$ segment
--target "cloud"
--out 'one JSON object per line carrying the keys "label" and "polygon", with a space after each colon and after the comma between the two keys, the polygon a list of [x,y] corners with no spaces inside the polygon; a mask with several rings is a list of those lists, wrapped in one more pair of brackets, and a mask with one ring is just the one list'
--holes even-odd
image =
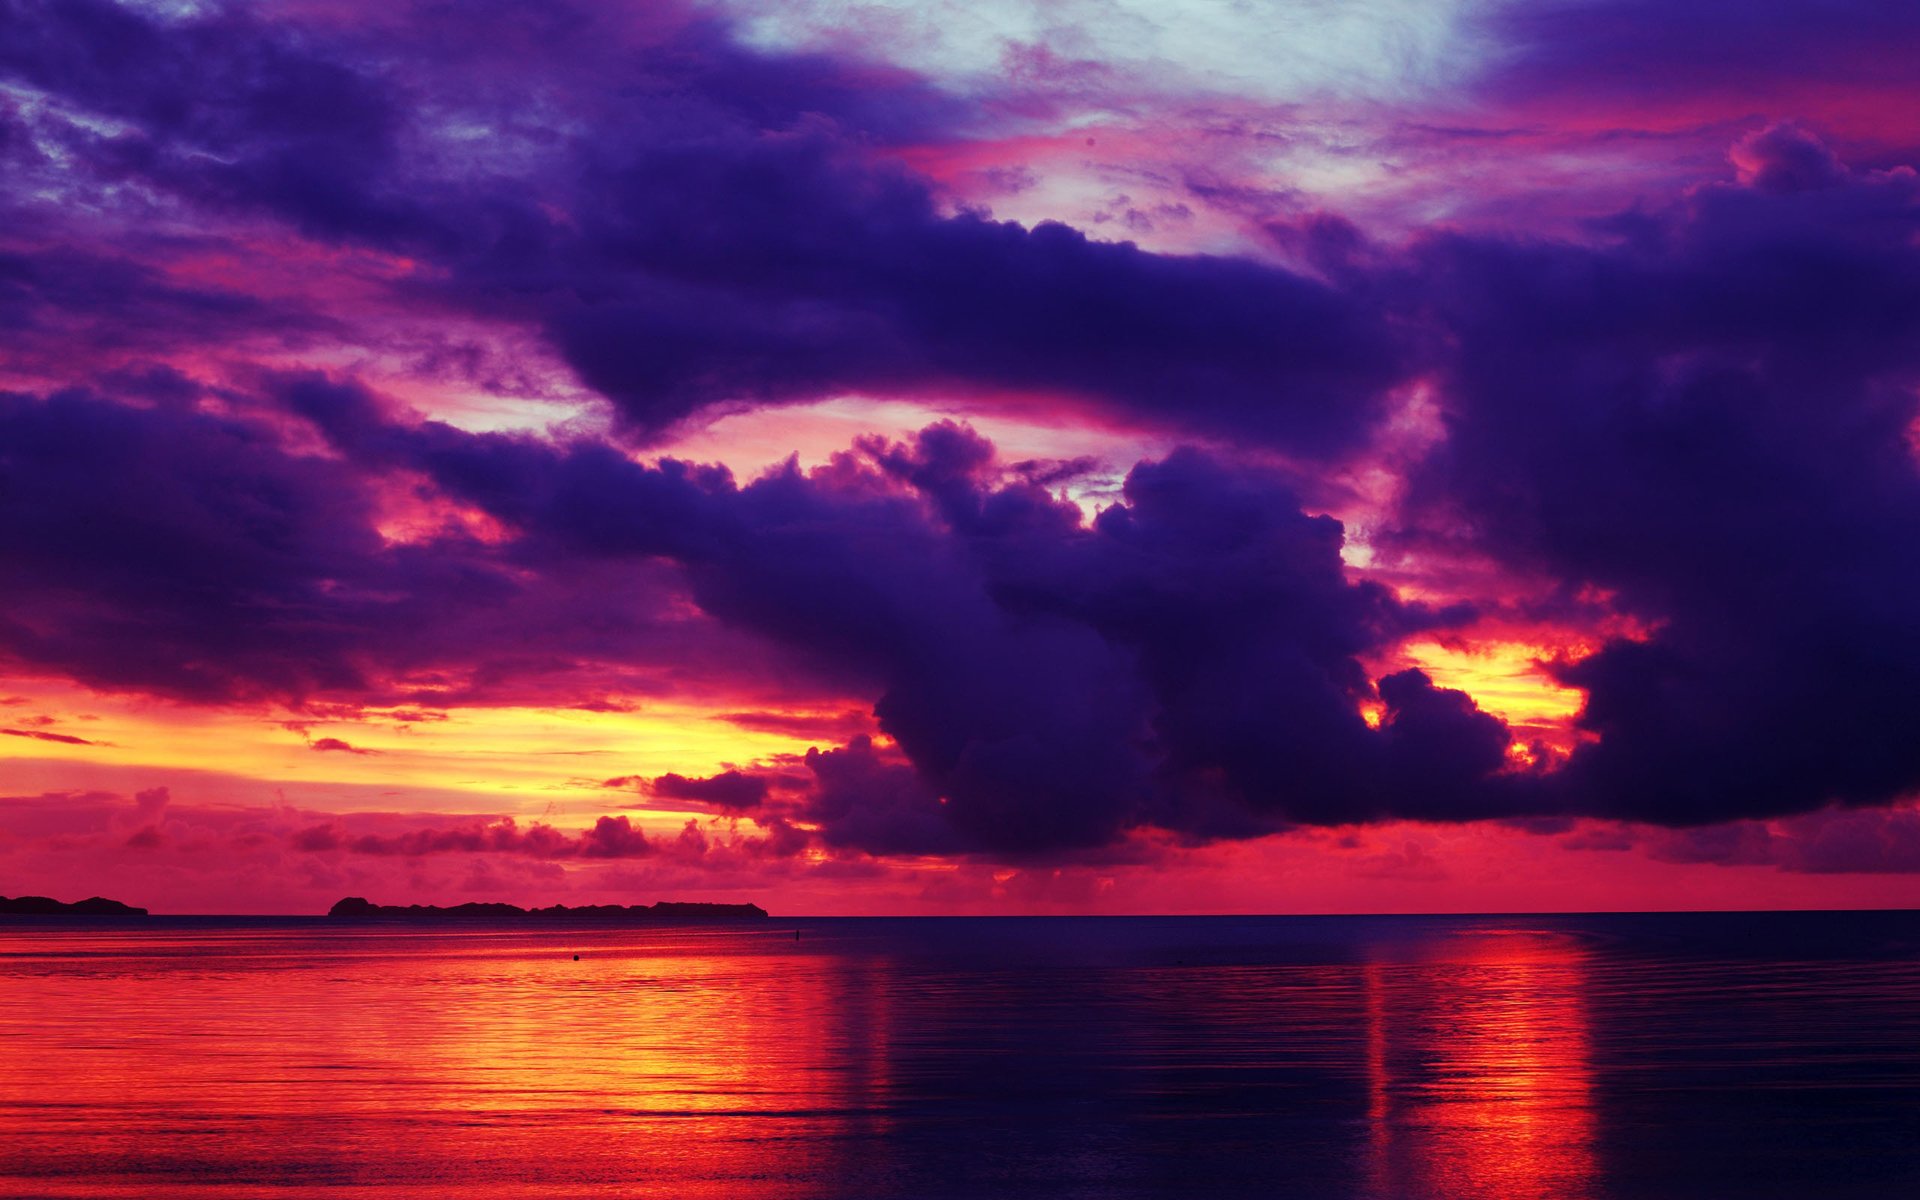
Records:
{"label": "cloud", "polygon": [[823,839],[830,844],[860,849],[875,854],[939,855],[967,849],[966,839],[946,821],[938,799],[903,758],[879,754],[870,738],[862,735],[845,746],[827,751],[809,750],[804,762],[816,781],[804,814],[821,825]]}
{"label": "cloud", "polygon": [[[577,856],[610,857],[648,852],[645,840],[629,828],[613,829],[603,835],[597,828],[573,837],[538,821],[522,828],[511,817],[450,827],[418,827],[394,834],[363,833],[355,835],[343,831],[335,821],[291,832],[288,843],[306,852],[344,851],[361,855],[413,857],[453,853],[507,853],[542,858],[561,858]],[[616,819],[625,828],[626,817]]]}
{"label": "cloud", "polygon": [[157,849],[165,844],[165,836],[157,825],[146,825],[137,830],[126,839],[125,846],[135,849]]}
{"label": "cloud", "polygon": [[383,824],[401,823],[409,827],[395,832],[353,831],[371,820],[363,816],[340,816],[286,832],[286,845],[302,853],[414,859],[447,855],[496,855],[561,862],[591,863],[663,856],[679,864],[712,871],[737,869],[743,859],[791,858],[810,842],[806,834],[781,820],[768,821],[763,837],[743,833],[732,825],[710,836],[691,820],[673,839],[650,838],[628,815],[600,815],[592,825],[572,834],[538,821],[522,825],[512,818],[475,819],[452,825],[432,824],[433,818],[388,816],[374,819]]}
{"label": "cloud", "polygon": [[314,233],[400,236],[425,224],[417,200],[383,193],[382,179],[397,157],[403,117],[392,95],[368,69],[305,51],[296,35],[261,24],[240,7],[174,20],[100,0],[47,3],[10,0],[0,36],[0,72],[122,127],[117,138],[79,128],[69,134],[89,163],[147,177],[210,205],[265,205]]}
{"label": "cloud", "polygon": [[341,739],[330,737],[325,737],[314,740],[309,744],[309,748],[315,751],[328,752],[342,752],[359,755],[372,755],[380,752],[354,746]]}
{"label": "cloud", "polygon": [[688,800],[732,810],[742,810],[757,807],[766,797],[768,786],[766,780],[733,769],[708,778],[691,778],[675,773],[667,773],[652,780],[645,785],[650,794],[663,799]]}
{"label": "cloud", "polygon": [[1845,185],[1850,174],[1833,151],[1815,135],[1790,123],[1780,123],[1751,133],[1735,144],[1730,156],[1744,185],[1768,192],[1793,192]]}
{"label": "cloud", "polygon": [[[0,41],[0,71],[89,119],[68,126],[69,156],[100,177],[135,177],[211,217],[233,212],[277,218],[315,242],[358,245],[429,265],[440,283],[412,282],[412,300],[536,327],[586,384],[611,400],[630,432],[649,437],[714,406],[803,402],[855,391],[995,390],[1016,398],[1064,393],[1115,414],[1332,457],[1355,448],[1412,359],[1385,314],[1312,278],[1248,259],[1154,254],[1052,222],[1030,227],[945,208],[931,186],[873,147],[893,135],[957,133],[970,107],[906,73],[820,55],[761,55],[729,41],[724,25],[665,16],[641,33],[587,7],[556,12],[549,41],[502,60],[494,42],[398,23],[374,55],[355,38],[317,22],[272,24],[241,8],[169,20],[104,3],[19,4]],[[477,80],[503,73],[545,96],[544,125]],[[472,21],[512,40],[518,16],[475,10]],[[386,64],[407,55],[417,74],[410,90]],[[493,153],[459,132],[488,129]],[[91,131],[102,120],[125,127],[111,139]]]}
{"label": "cloud", "polygon": [[580,836],[578,844],[582,855],[592,858],[627,858],[652,853],[653,847],[642,831],[633,828],[627,815],[599,817],[593,826]]}
{"label": "cloud", "polygon": [[5,728],[0,730],[0,734],[23,738],[29,738],[58,743],[76,745],[101,745],[106,744],[70,735],[44,730],[25,730]]}
{"label": "cloud", "polygon": [[1568,849],[1614,851],[1637,850],[1661,862],[1726,866],[1765,866],[1801,874],[1920,874],[1920,812],[1909,803],[1883,809],[1827,809],[1769,821],[1745,820],[1681,829],[1618,823],[1590,823],[1560,839],[1560,844]]}
{"label": "cloud", "polygon": [[[1356,708],[1373,690],[1356,656],[1412,632],[1467,620],[1471,611],[1402,604],[1380,587],[1347,580],[1338,522],[1306,515],[1284,485],[1190,450],[1134,468],[1119,503],[1088,525],[1074,508],[999,465],[993,446],[957,424],[933,425],[909,445],[874,442],[811,476],[789,465],[742,486],[723,470],[671,461],[644,467],[597,444],[462,433],[442,425],[390,426],[366,403],[335,405],[322,421],[340,447],[373,463],[426,472],[460,501],[483,507],[546,557],[564,554],[673,560],[685,570],[693,599],[714,618],[876,682],[875,719],[914,770],[883,769],[859,738],[844,748],[847,777],[823,778],[824,811],[842,814],[876,846],[936,845],[1031,853],[1100,845],[1143,823],[1212,834],[1258,832],[1286,820],[1346,821],[1418,806],[1420,813],[1450,820],[1505,811],[1510,800],[1477,782],[1504,766],[1505,728],[1465,697],[1408,674],[1389,685],[1387,728],[1370,730]],[[870,790],[892,816],[871,824],[833,798]]]}
{"label": "cloud", "polygon": [[871,727],[871,715],[858,709],[848,709],[837,713],[824,714],[757,711],[720,714],[719,719],[746,730],[785,734],[799,738],[823,738],[835,741],[844,741]]}
{"label": "cloud", "polygon": [[171,793],[169,788],[163,786],[137,791],[134,797],[135,810],[141,820],[152,822],[159,821],[171,802]]}
{"label": "cloud", "polygon": [[0,247],[0,320],[10,329],[9,360],[12,371],[69,379],[77,353],[84,351],[90,364],[145,363],[144,367],[123,376],[123,382],[164,403],[190,399],[199,391],[183,376],[152,358],[188,350],[210,338],[238,341],[261,337],[273,342],[315,335],[330,328],[327,320],[233,289],[211,285],[191,286],[167,279],[163,266],[65,246],[33,248]]}
{"label": "cloud", "polygon": [[[1506,44],[1504,55],[1481,85],[1490,93],[1515,100],[1583,106],[1646,109],[1691,118],[1749,119],[1756,107],[1778,109],[1784,103],[1844,114],[1848,100],[1909,82],[1909,67],[1892,47],[1908,45],[1920,34],[1920,19],[1909,7],[1866,0],[1782,0],[1759,9],[1733,0],[1700,0],[1684,5],[1666,5],[1653,0],[1574,0],[1562,3],[1494,6],[1487,30]],[[1774,103],[1755,105],[1762,94]]]}
{"label": "cloud", "polygon": [[76,391],[44,399],[0,394],[0,466],[10,483],[0,502],[6,518],[0,546],[12,583],[0,640],[15,657],[103,686],[133,685],[206,699],[265,688],[292,693],[363,686],[367,679],[346,635],[351,623],[399,605],[372,597],[397,580],[379,560],[365,488],[340,468],[278,451],[268,430],[242,422],[161,409],[134,409]]}
{"label": "cloud", "polygon": [[1801,130],[1780,126],[1742,142],[1751,183],[1704,186],[1667,211],[1623,217],[1612,238],[1589,246],[1439,235],[1419,249],[1420,280],[1459,349],[1438,378],[1448,435],[1411,479],[1407,545],[1434,555],[1471,546],[1522,574],[1553,579],[1565,594],[1594,588],[1651,632],[1606,640],[1593,654],[1552,667],[1558,681],[1588,694],[1578,725],[1588,737],[1550,784],[1568,810],[1680,825],[1810,811],[1830,803],[1884,804],[1920,787],[1920,753],[1905,732],[1920,688],[1920,620],[1902,599],[1920,587],[1914,558],[1895,549],[1920,539],[1920,482],[1912,444],[1920,350],[1920,256],[1910,232],[1920,213],[1920,181],[1911,170],[1845,172]]}
{"label": "cloud", "polygon": [[720,679],[740,672],[747,657],[669,615],[676,582],[645,564],[518,563],[508,551],[472,536],[453,514],[426,513],[419,533],[399,543],[382,536],[384,483],[353,464],[298,451],[266,413],[249,418],[145,404],[78,389],[42,396],[0,392],[0,557],[10,582],[0,632],[0,655],[31,670],[53,671],[102,690],[131,689],[197,702],[273,699],[367,704],[447,703],[492,694],[549,704],[644,684],[637,673],[686,670]]}

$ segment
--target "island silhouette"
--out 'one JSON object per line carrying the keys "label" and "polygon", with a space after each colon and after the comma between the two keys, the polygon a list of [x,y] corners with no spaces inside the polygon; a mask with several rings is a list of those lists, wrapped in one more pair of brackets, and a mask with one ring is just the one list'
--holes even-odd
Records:
{"label": "island silhouette", "polygon": [[43,896],[22,896],[13,898],[0,897],[0,915],[41,915],[125,917],[149,915],[147,909],[128,905],[118,901],[97,896],[71,903],[66,903]]}
{"label": "island silhouette", "polygon": [[695,902],[661,902],[639,906],[591,905],[572,907],[561,905],[531,909],[495,902],[473,902],[447,907],[417,905],[400,906],[378,905],[360,897],[347,897],[334,904],[326,916],[338,921],[427,924],[471,923],[498,924],[709,924],[768,920],[768,913],[757,905]]}

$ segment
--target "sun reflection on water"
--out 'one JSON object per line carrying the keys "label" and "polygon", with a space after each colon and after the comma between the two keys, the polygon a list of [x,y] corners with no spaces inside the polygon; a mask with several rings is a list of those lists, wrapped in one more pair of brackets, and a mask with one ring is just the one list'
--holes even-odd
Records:
{"label": "sun reflection on water", "polygon": [[[693,932],[644,935],[588,930],[569,937],[436,933],[426,954],[420,938],[401,933],[322,937],[299,965],[276,963],[283,941],[236,936],[217,948],[187,943],[156,989],[157,939],[92,939],[44,964],[16,956],[12,970],[31,973],[36,1039],[0,1036],[0,1102],[12,1116],[0,1137],[1,1175],[70,1180],[81,1194],[113,1194],[120,1179],[176,1180],[202,1196],[380,1184],[380,1195],[528,1195],[625,1181],[678,1196],[805,1195],[810,1182],[840,1177],[853,1136],[818,1137],[823,1122],[839,1134],[874,1137],[884,1130],[888,1026],[879,961],[839,961],[782,950],[771,934]],[[46,1040],[50,1009],[64,1009],[71,1043]]]}
{"label": "sun reflection on water", "polygon": [[1141,1200],[1189,1197],[1312,1200],[1689,1200],[1697,1195],[1898,1195],[1920,1164],[1912,1114],[1920,1111],[1920,930],[1911,914],[1734,914],[1709,917],[945,920],[812,920],[777,929],[510,932],[155,926],[138,934],[0,925],[0,1196],[529,1200],[559,1197],[933,1200]]}
{"label": "sun reflection on water", "polygon": [[1363,968],[1370,1137],[1366,1175],[1368,1197],[1501,1197],[1505,1200],[1572,1200],[1592,1194],[1595,1184],[1593,1076],[1589,1023],[1583,996],[1587,984],[1585,951],[1576,939],[1551,933],[1489,929],[1463,932],[1427,962],[1369,963]]}

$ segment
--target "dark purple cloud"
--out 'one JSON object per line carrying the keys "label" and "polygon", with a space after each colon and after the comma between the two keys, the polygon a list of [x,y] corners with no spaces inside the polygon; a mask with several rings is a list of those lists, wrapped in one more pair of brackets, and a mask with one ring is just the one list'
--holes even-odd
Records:
{"label": "dark purple cloud", "polygon": [[[1767,98],[1784,95],[1805,102],[1811,89],[1861,93],[1913,85],[1917,74],[1908,50],[1920,34],[1920,16],[1909,6],[1869,0],[1778,0],[1757,6],[1736,0],[1695,0],[1681,5],[1648,0],[1562,0],[1556,3],[1499,5],[1487,31],[1505,43],[1503,61],[1487,83],[1498,94],[1528,99],[1556,98],[1583,106],[1609,102],[1704,117],[1687,102],[1717,93],[1724,106],[1709,118],[1767,117]],[[1729,111],[1724,101],[1751,106]]]}
{"label": "dark purple cloud", "polygon": [[1611,238],[1588,246],[1437,237],[1420,249],[1421,284],[1459,348],[1446,364],[1447,441],[1413,479],[1413,513],[1430,530],[1467,531],[1471,544],[1526,572],[1597,589],[1654,628],[1646,641],[1616,640],[1556,673],[1590,696],[1579,724],[1593,735],[1554,782],[1574,808],[1678,825],[1891,800],[1920,786],[1920,752],[1907,732],[1920,690],[1920,556],[1920,477],[1915,468],[1916,379],[1920,377],[1920,185],[1912,171],[1850,174],[1802,130],[1780,127],[1744,140],[1735,152],[1749,184],[1706,186],[1670,211],[1622,217]]}
{"label": "dark purple cloud", "polygon": [[[1016,852],[1099,845],[1142,823],[1206,833],[1253,832],[1286,820],[1341,821],[1396,814],[1459,818],[1505,811],[1511,800],[1473,783],[1503,766],[1506,729],[1458,693],[1433,688],[1418,672],[1395,678],[1385,695],[1390,719],[1380,732],[1367,727],[1356,706],[1374,690],[1357,657],[1413,631],[1467,619],[1468,610],[1437,612],[1396,602],[1383,588],[1346,579],[1338,522],[1306,515],[1283,485],[1191,451],[1135,467],[1120,503],[1088,526],[1073,507],[997,467],[993,447],[960,426],[934,425],[911,446],[871,443],[833,469],[808,476],[789,466],[741,487],[724,471],[671,461],[644,467],[602,446],[384,424],[367,398],[345,395],[326,405],[306,404],[345,450],[431,473],[440,485],[515,527],[535,553],[666,559],[682,565],[693,597],[712,617],[867,680],[878,690],[874,716],[917,773],[910,785],[855,742],[845,749],[847,772],[822,784],[840,797],[865,789],[894,814],[874,836],[886,847],[942,843]],[[824,800],[826,819],[870,806]]]}
{"label": "dark purple cloud", "polygon": [[6,561],[9,589],[0,647],[17,659],[105,687],[128,685],[202,698],[263,689],[294,693],[364,687],[368,679],[345,629],[355,619],[372,624],[393,614],[394,603],[373,598],[393,580],[368,571],[380,558],[365,489],[334,464],[285,455],[262,427],[175,410],[130,408],[78,391],[45,398],[0,394],[0,560]]}
{"label": "dark purple cloud", "polygon": [[804,763],[815,779],[804,814],[820,824],[822,839],[830,845],[855,848],[874,854],[941,855],[969,849],[966,839],[947,821],[938,798],[906,760],[877,753],[871,738],[861,734],[839,749],[809,750]]}
{"label": "dark purple cloud", "polygon": [[264,208],[287,217],[306,233],[392,240],[426,236],[432,227],[421,198],[400,193],[390,185],[406,118],[399,97],[368,67],[317,54],[292,30],[274,29],[239,7],[174,21],[102,0],[8,0],[0,14],[0,73],[122,127],[110,132],[75,126],[67,129],[67,152],[80,154],[101,173],[144,178],[200,203],[239,209]]}
{"label": "dark purple cloud", "polygon": [[727,810],[742,810],[756,808],[766,797],[769,785],[765,779],[730,769],[720,774],[705,778],[689,777],[669,772],[648,782],[645,789],[654,796],[664,799],[693,801]]}
{"label": "dark purple cloud", "polygon": [[[1068,394],[1121,415],[1328,456],[1355,447],[1411,361],[1390,321],[1323,283],[1249,260],[1154,255],[1052,223],[1026,228],[968,212],[947,214],[928,185],[874,152],[879,141],[934,122],[964,123],[966,107],[897,72],[813,56],[778,58],[740,50],[710,20],[686,23],[635,41],[608,13],[554,21],[555,40],[508,64],[483,43],[402,27],[376,47],[343,30],[271,26],[242,8],[169,21],[99,1],[40,6],[15,2],[0,38],[0,74],[127,128],[110,137],[81,122],[65,130],[70,152],[99,174],[137,177],[200,210],[277,217],[309,237],[402,253],[430,268],[410,287],[417,300],[532,324],[643,435],[715,405],[804,401],[852,390],[964,388]],[[515,74],[551,108],[532,124],[520,99],[477,83],[483,66]],[[491,129],[498,152],[448,142],[450,127]],[[479,24],[518,24],[521,14],[477,10]]]}
{"label": "dark purple cloud", "polygon": [[[105,366],[119,356],[163,355],[216,338],[236,339],[255,334],[295,337],[327,330],[331,323],[317,315],[288,310],[234,290],[173,283],[151,265],[69,247],[9,250],[0,242],[0,325],[9,331],[8,359],[14,369],[37,368],[44,373],[71,372],[77,355],[100,356]],[[146,367],[143,381],[158,399],[186,399],[196,388],[161,364]]]}
{"label": "dark purple cloud", "polygon": [[769,661],[765,647],[719,646],[708,631],[661,613],[681,585],[653,566],[516,560],[515,547],[487,545],[452,523],[407,542],[391,543],[381,533],[384,481],[340,460],[294,451],[266,417],[220,416],[183,405],[128,404],[78,389],[45,397],[0,393],[0,558],[9,584],[0,618],[0,656],[33,669],[56,671],[103,690],[129,689],[203,702],[242,699],[452,702],[487,695],[572,703],[609,688],[672,688],[681,674],[725,677]]}
{"label": "dark purple cloud", "polygon": [[[1157,256],[1123,244],[1098,243],[1060,224],[1027,229],[970,215],[941,217],[925,187],[893,171],[840,162],[833,144],[814,136],[770,141],[756,137],[687,154],[642,156],[586,183],[598,207],[582,214],[582,231],[539,264],[550,279],[532,284],[485,262],[461,282],[515,290],[551,289],[534,313],[575,367],[640,430],[654,429],[722,401],[777,403],[845,392],[952,386],[1058,392],[1109,405],[1119,414],[1218,435],[1238,435],[1321,455],[1351,447],[1365,430],[1406,357],[1381,320],[1323,285],[1248,261]],[[575,264],[565,277],[552,278],[556,260]]]}

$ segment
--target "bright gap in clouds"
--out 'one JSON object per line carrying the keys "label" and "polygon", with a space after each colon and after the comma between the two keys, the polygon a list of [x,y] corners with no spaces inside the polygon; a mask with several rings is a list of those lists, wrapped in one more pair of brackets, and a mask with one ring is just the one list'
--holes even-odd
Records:
{"label": "bright gap in clouds", "polygon": [[1058,219],[1096,236],[1174,254],[1272,255],[1258,218],[1372,196],[1390,196],[1379,213],[1359,205],[1368,224],[1404,231],[1409,207],[1432,210],[1430,196],[1407,197],[1405,147],[1396,145],[1394,115],[1458,92],[1495,57],[1482,0],[1297,0],[1255,4],[1226,0],[1076,0],[1043,6],[1016,0],[964,3],[897,0],[852,5],[818,0],[710,0],[747,43],[767,53],[828,52],[904,68],[978,104],[974,127],[930,144],[895,148],[914,169],[937,181],[951,201],[1028,225]]}
{"label": "bright gap in clouds", "polygon": [[1101,74],[1125,80],[1128,89],[1217,92],[1277,101],[1327,94],[1357,99],[1400,100],[1458,79],[1473,69],[1485,53],[1468,19],[1484,5],[1465,0],[1283,0],[1273,3],[1213,0],[1079,0],[1038,5],[1022,0],[838,3],[828,0],[718,0],[713,6],[739,20],[743,39],[765,50],[858,50],[922,73],[960,92],[1005,86],[1009,68],[1070,73],[1076,63],[1098,64]]}
{"label": "bright gap in clouds", "polygon": [[1048,485],[1050,492],[1063,493],[1091,517],[1098,508],[1116,501],[1126,473],[1140,460],[1163,458],[1179,444],[1196,442],[1196,438],[1090,424],[1052,406],[1036,403],[1031,414],[1005,411],[1002,406],[956,398],[947,401],[847,395],[813,404],[745,410],[687,426],[666,444],[648,450],[642,457],[661,455],[699,462],[720,462],[745,481],[794,456],[803,469],[821,466],[854,448],[857,439],[874,437],[909,443],[920,430],[945,419],[968,425],[993,442],[1002,465],[1032,464],[1037,471],[1073,460],[1088,460],[1085,470]]}
{"label": "bright gap in clouds", "polygon": [[[656,700],[598,709],[494,705],[385,707],[352,712],[194,707],[87,691],[62,681],[10,679],[0,687],[17,692],[0,711],[0,726],[84,740],[63,742],[41,736],[0,738],[0,758],[8,761],[0,792],[26,794],[82,787],[124,791],[169,784],[190,801],[265,804],[276,786],[292,788],[309,802],[322,795],[336,811],[395,809],[502,812],[568,826],[607,812],[641,809],[634,822],[652,829],[675,829],[690,814],[638,795],[631,786],[607,788],[606,780],[650,778],[670,771],[699,777],[780,755],[800,755],[826,738],[778,729],[777,717],[818,717],[812,710],[775,710],[752,729],[738,722],[737,711],[755,706],[751,697]],[[824,711],[838,715],[858,702],[829,701]],[[227,778],[218,781],[205,774],[211,767]]]}

